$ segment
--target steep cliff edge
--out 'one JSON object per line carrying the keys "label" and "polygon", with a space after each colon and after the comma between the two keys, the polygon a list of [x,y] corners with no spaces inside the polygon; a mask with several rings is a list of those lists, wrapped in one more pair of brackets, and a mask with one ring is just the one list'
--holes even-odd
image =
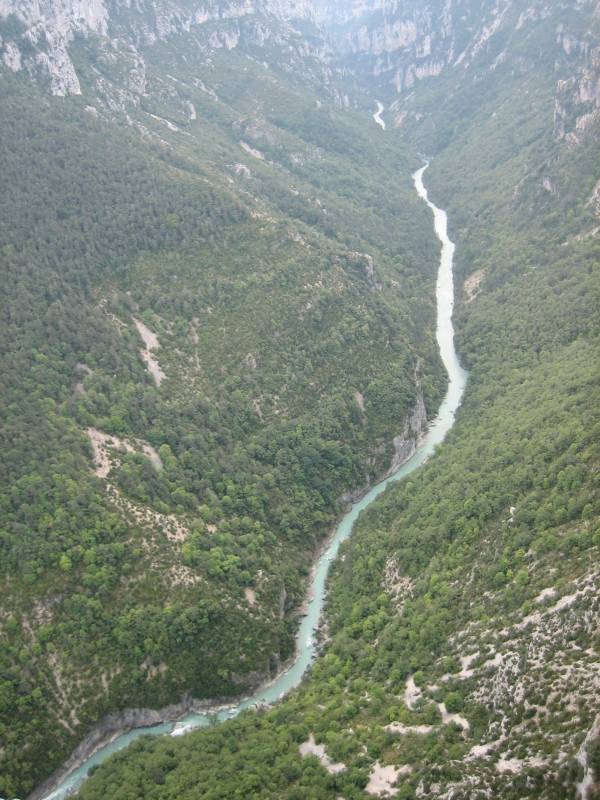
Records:
{"label": "steep cliff edge", "polygon": [[591,127],[600,114],[600,51],[598,47],[600,8],[596,0],[550,3],[545,0],[446,0],[442,3],[410,0],[357,0],[347,5],[331,0],[316,0],[318,22],[327,33],[340,65],[359,85],[393,102],[396,122],[400,125],[411,112],[413,116],[424,113],[422,109],[414,110],[406,102],[417,84],[429,78],[446,77],[455,92],[457,84],[481,84],[487,74],[505,65],[513,74],[539,68],[543,64],[554,84],[555,135],[575,143],[580,134]]}
{"label": "steep cliff edge", "polygon": [[0,0],[0,63],[14,72],[25,70],[59,96],[82,94],[82,86],[72,53],[75,40],[85,40],[113,67],[96,70],[97,89],[109,93],[113,104],[137,103],[148,90],[144,49],[185,33],[207,57],[211,52],[236,48],[253,56],[256,50],[268,50],[270,60],[277,64],[276,47],[286,51],[284,69],[294,64],[305,72],[312,70],[323,84],[331,83],[332,69],[350,87],[376,93],[392,104],[397,125],[415,112],[404,101],[419,82],[451,73],[452,82],[477,83],[506,63],[512,71],[526,71],[544,62],[554,84],[555,136],[575,144],[600,116],[600,49],[598,45],[600,5],[594,0],[548,4],[547,0],[445,0],[441,5],[430,0],[356,0],[348,4],[332,0],[207,0],[194,4],[181,0],[144,0],[140,3],[72,0],[40,0],[33,4],[20,0]]}
{"label": "steep cliff edge", "polygon": [[135,94],[141,95],[145,91],[143,47],[167,40],[172,35],[186,33],[194,37],[196,46],[208,52],[223,48],[230,49],[239,46],[262,46],[267,39],[271,45],[297,46],[304,54],[310,49],[293,26],[293,21],[310,22],[314,11],[307,0],[228,0],[224,3],[210,0],[196,4],[183,1],[155,2],[148,0],[135,4],[122,0],[110,3],[105,0],[66,0],[41,0],[32,4],[21,0],[0,0],[0,60],[12,71],[26,70],[31,76],[48,85],[52,94],[60,96],[81,94],[82,88],[70,51],[75,38],[82,38],[105,53],[110,61],[120,60],[129,65],[130,79],[127,87]]}

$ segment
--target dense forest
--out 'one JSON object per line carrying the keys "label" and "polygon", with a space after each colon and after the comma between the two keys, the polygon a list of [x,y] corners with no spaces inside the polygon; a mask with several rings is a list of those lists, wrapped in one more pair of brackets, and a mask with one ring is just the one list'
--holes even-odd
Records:
{"label": "dense forest", "polygon": [[[427,149],[434,157],[427,178],[433,200],[448,209],[451,236],[457,241],[457,324],[459,350],[471,373],[464,404],[446,443],[424,469],[392,488],[363,515],[332,572],[322,654],[302,687],[276,706],[179,739],[145,738],[99,767],[79,792],[82,799],[121,798],[361,798],[374,777],[388,776],[388,791],[400,799],[429,796],[573,799],[584,769],[577,756],[598,712],[596,682],[600,643],[597,629],[600,531],[598,513],[600,296],[597,187],[598,131],[580,134],[577,146],[567,146],[553,132],[551,80],[536,69],[498,68],[482,85],[448,86],[431,82],[415,93],[414,107],[429,110],[420,124],[405,125],[390,135],[399,148]],[[598,740],[591,740],[586,756],[592,787],[600,782]]]}
{"label": "dense forest", "polygon": [[[414,191],[410,175],[427,153],[429,196],[448,212],[455,262],[457,346],[470,378],[455,427],[425,467],[388,491],[362,515],[331,571],[318,657],[301,686],[278,704],[179,738],[145,737],[97,767],[77,795],[83,800],[314,799],[378,796],[574,800],[584,777],[591,787],[586,800],[600,795],[597,681],[599,658],[599,459],[600,211],[598,118],[593,112],[598,26],[591,4],[513,0],[469,48],[469,38],[492,4],[458,1],[457,62],[447,70],[435,61],[403,87],[389,80],[391,52],[366,73],[367,58],[347,54],[337,69],[330,47],[309,19],[291,28],[264,5],[244,20],[224,2],[201,30],[187,21],[188,5],[114,2],[108,27],[71,35],[62,57],[75,72],[78,91],[64,92],[48,65],[57,41],[12,15],[0,19],[0,261],[4,290],[0,306],[0,593],[0,796],[23,797],[47,778],[106,714],[130,708],[160,708],[183,698],[235,698],[277,673],[293,654],[295,631],[315,552],[350,501],[389,469],[398,434],[413,448],[407,421],[422,397],[429,420],[435,415],[447,383],[436,348],[434,290],[439,249],[429,212]],[[426,60],[439,45],[436,14],[430,14],[432,29],[415,58]],[[386,100],[384,131],[371,119],[378,97]]]}
{"label": "dense forest", "polygon": [[[370,119],[315,110],[315,99],[280,80],[272,90],[273,118],[252,113],[257,101],[219,102],[219,111],[163,141],[97,117],[76,97],[58,105],[23,77],[6,75],[1,82],[2,263],[6,290],[2,304],[2,521],[0,537],[3,598],[0,667],[1,794],[23,795],[57,766],[103,713],[127,706],[163,706],[190,691],[197,698],[236,695],[277,669],[293,649],[294,619],[314,550],[344,506],[346,493],[363,488],[390,465],[394,435],[401,433],[415,403],[417,380],[433,413],[444,383],[433,340],[433,286],[437,250],[425,212],[414,199],[405,161],[389,170],[394,148],[369,137]],[[266,164],[245,152],[231,123],[242,114],[247,126],[268,128],[273,143]],[[236,95],[235,76],[222,71],[219,92]],[[337,131],[328,150],[320,129]],[[365,154],[360,165],[352,160],[357,147]],[[256,94],[265,72],[257,67]],[[289,151],[308,154],[290,162]]]}

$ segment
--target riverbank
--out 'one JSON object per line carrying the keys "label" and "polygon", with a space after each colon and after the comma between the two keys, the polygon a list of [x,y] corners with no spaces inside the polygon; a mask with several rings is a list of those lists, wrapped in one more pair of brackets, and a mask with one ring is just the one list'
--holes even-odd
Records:
{"label": "riverbank", "polygon": [[[101,719],[75,749],[67,761],[43,783],[27,796],[27,800],[59,800],[66,795],[56,793],[65,781],[88,761],[122,737],[142,729],[148,729],[148,735],[176,734],[176,723],[192,713],[204,716],[217,715],[221,712],[225,713],[249,701],[259,688],[266,689],[273,685],[287,673],[297,658],[297,651],[302,643],[298,642],[294,655],[281,664],[275,675],[257,671],[245,694],[200,700],[186,694],[179,701],[158,709],[142,708],[132,708],[110,713]],[[422,441],[427,421],[423,397],[419,382],[417,382],[417,397],[412,412],[405,418],[402,433],[393,438],[394,450],[390,466],[381,477],[379,482],[391,477],[404,463],[410,459]],[[314,599],[314,584],[317,567],[329,549],[341,522],[353,505],[362,501],[372,489],[371,484],[343,495],[341,500],[345,505],[345,511],[338,516],[330,532],[315,548],[304,600],[293,612],[292,618],[300,619],[307,616],[310,604]],[[201,726],[182,727],[180,735]],[[170,725],[171,729],[162,730],[161,726]],[[130,742],[124,742],[124,748]]]}
{"label": "riverbank", "polygon": [[[321,546],[321,554],[315,560],[307,591],[306,615],[301,619],[296,640],[297,646],[292,662],[267,683],[261,684],[255,692],[238,702],[230,697],[226,703],[205,701],[195,705],[191,697],[188,711],[171,706],[167,707],[171,713],[174,708],[179,711],[180,728],[186,731],[208,725],[211,719],[223,721],[249,708],[275,702],[301,683],[309,666],[318,652],[314,639],[321,624],[326,594],[326,582],[330,565],[337,555],[340,546],[350,535],[358,515],[383,492],[389,484],[400,480],[421,466],[432,454],[453,424],[455,413],[461,401],[468,375],[460,365],[453,343],[452,309],[454,296],[452,272],[454,245],[447,236],[447,215],[429,201],[422,180],[426,165],[413,175],[416,191],[433,211],[435,231],[442,244],[436,289],[437,311],[436,335],[441,357],[449,377],[448,389],[437,414],[419,447],[413,424],[423,413],[424,406],[417,401],[417,407],[407,421],[403,436],[412,434],[415,440],[405,461],[390,475],[365,491],[363,497],[353,504]],[[98,737],[93,755],[85,756],[85,749],[93,747],[94,733],[90,734],[73,754],[65,766],[43,786],[30,795],[29,800],[62,800],[83,782],[90,768],[145,733],[151,734],[172,733],[172,717],[160,724],[161,711],[156,711],[158,721],[150,728],[143,726],[132,729],[127,733],[109,732],[104,725],[106,744],[100,745],[102,726],[98,726]],[[122,719],[126,711],[112,719]],[[142,717],[145,712],[142,708],[139,712]]]}

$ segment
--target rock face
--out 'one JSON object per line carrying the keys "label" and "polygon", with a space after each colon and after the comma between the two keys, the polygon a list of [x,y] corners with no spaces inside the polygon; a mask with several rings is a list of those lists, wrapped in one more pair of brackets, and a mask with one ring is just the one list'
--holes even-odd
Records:
{"label": "rock face", "polygon": [[[140,708],[132,708],[106,715],[75,749],[68,760],[49,778],[29,795],[27,800],[40,800],[53,790],[60,781],[73,770],[88,759],[91,755],[114,739],[118,735],[133,729],[151,727],[166,722],[173,722],[192,711],[201,713],[216,711],[221,708],[239,702],[240,698],[225,697],[211,701],[195,700],[190,693],[185,693],[179,702],[158,709]],[[233,676],[235,682],[247,689],[253,689],[269,680],[272,676],[271,672],[265,669],[251,672],[244,676]],[[282,665],[277,664],[277,670]]]}
{"label": "rock face", "polygon": [[[470,0],[358,0],[346,4],[333,0],[316,0],[316,19],[325,30],[345,72],[354,76],[359,82],[377,86],[378,95],[393,100],[394,95],[410,93],[418,82],[452,71],[452,78],[477,83],[486,72],[494,71],[506,63],[511,69],[524,70],[544,59],[547,65],[547,73],[555,77],[555,136],[574,143],[600,117],[600,50],[598,43],[600,20],[600,4],[595,0],[488,0],[477,2]],[[401,100],[396,106],[396,122],[402,124]]]}
{"label": "rock face", "polygon": [[48,80],[53,95],[81,94],[80,84],[67,49],[75,34],[107,34],[108,12],[103,0],[38,0],[32,3],[25,0],[0,0],[0,18],[6,22],[0,30],[0,50],[4,64],[14,71],[27,68],[29,72]]}
{"label": "rock face", "polygon": [[402,434],[395,437],[393,441],[394,447],[394,454],[391,465],[387,474],[392,474],[405,462],[410,458],[417,449],[419,438],[423,432],[427,419],[426,410],[422,390],[420,384],[417,384],[417,396],[414,409],[411,415],[407,420]]}
{"label": "rock face", "polygon": [[51,93],[58,96],[81,94],[81,85],[69,52],[70,46],[76,37],[100,37],[102,48],[114,59],[116,53],[127,53],[135,68],[130,70],[133,78],[138,77],[137,86],[130,86],[134,93],[143,94],[145,89],[143,58],[139,49],[178,33],[195,33],[198,43],[213,49],[236,47],[242,42],[261,44],[266,40],[282,42],[295,35],[292,20],[310,20],[314,12],[309,0],[205,0],[196,4],[166,0],[112,0],[0,0],[0,61],[12,71],[27,70],[31,76],[49,85]]}
{"label": "rock face", "polygon": [[360,64],[360,70],[377,78],[383,77],[384,82],[393,87],[399,92],[411,87],[415,80],[431,75],[438,75],[446,64],[450,62],[454,51],[454,43],[452,21],[452,0],[445,0],[441,11],[430,2],[420,3],[410,0],[398,1],[390,0],[359,0],[346,6],[327,0],[317,0],[319,7],[317,18],[330,35],[336,52],[341,54],[346,68],[355,69]]}
{"label": "rock face", "polygon": [[[592,37],[593,30],[579,32],[576,36],[562,24],[557,27],[556,36],[556,43],[560,51],[560,58],[571,67],[571,72],[558,80],[555,93],[554,122],[555,137],[563,138],[575,145],[579,140],[580,136],[592,127],[600,118],[600,48],[597,35]],[[596,35],[600,24],[600,3],[594,10],[595,28]]]}
{"label": "rock face", "polygon": [[[316,62],[321,62],[321,80],[329,68],[372,87],[389,101],[411,92],[417,83],[452,71],[465,81],[478,82],[483,74],[510,63],[512,69],[523,69],[543,58],[555,81],[554,106],[555,136],[573,144],[600,118],[600,5],[597,0],[413,0],[357,0],[347,3],[336,0],[201,0],[197,3],[177,0],[0,0],[0,64],[15,72],[23,70],[49,87],[52,94],[60,96],[82,94],[82,86],[70,53],[76,39],[91,40],[118,79],[97,75],[98,88],[108,106],[122,108],[128,103],[137,104],[147,90],[145,49],[178,34],[193,37],[192,46],[206,52],[223,49],[268,47],[280,47],[286,51],[286,68],[309,72]],[[406,111],[396,102],[395,124],[402,124]]]}
{"label": "rock face", "polygon": [[109,742],[116,735],[124,731],[139,727],[149,727],[167,721],[175,720],[196,707],[192,697],[187,695],[179,702],[158,710],[148,709],[128,709],[121,712],[107,715],[80,744],[74,751],[68,761],[51,777],[29,795],[28,800],[39,800],[55,787],[58,782],[100,748]]}

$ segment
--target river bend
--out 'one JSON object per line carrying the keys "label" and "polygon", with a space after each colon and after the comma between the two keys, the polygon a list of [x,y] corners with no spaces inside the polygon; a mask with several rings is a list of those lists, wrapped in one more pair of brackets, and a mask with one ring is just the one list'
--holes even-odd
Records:
{"label": "river bend", "polygon": [[[216,719],[222,721],[236,716],[242,711],[258,704],[272,704],[299,685],[303,675],[315,656],[315,635],[322,615],[326,594],[326,581],[331,562],[336,558],[340,545],[350,536],[354,524],[360,512],[369,506],[391,483],[401,480],[421,466],[430,456],[452,426],[466,385],[467,373],[461,366],[454,345],[454,333],[452,318],[454,294],[453,283],[453,261],[455,246],[447,235],[447,216],[445,211],[436,207],[429,199],[423,181],[427,164],[414,173],[413,179],[416,191],[433,212],[435,232],[442,245],[436,288],[437,316],[436,336],[441,358],[448,374],[448,389],[437,416],[430,426],[422,442],[413,455],[390,476],[376,485],[346,513],[338,525],[326,548],[315,564],[312,573],[306,616],[302,618],[297,636],[296,656],[291,666],[270,683],[261,687],[251,696],[233,705],[202,713],[190,712],[176,722],[168,722],[148,728],[137,728],[118,736],[97,751],[67,775],[43,800],[62,800],[82,784],[91,768],[144,734],[179,736],[199,727],[204,727]],[[378,103],[377,117],[384,110]],[[383,120],[376,119],[377,123],[384,127]]]}

